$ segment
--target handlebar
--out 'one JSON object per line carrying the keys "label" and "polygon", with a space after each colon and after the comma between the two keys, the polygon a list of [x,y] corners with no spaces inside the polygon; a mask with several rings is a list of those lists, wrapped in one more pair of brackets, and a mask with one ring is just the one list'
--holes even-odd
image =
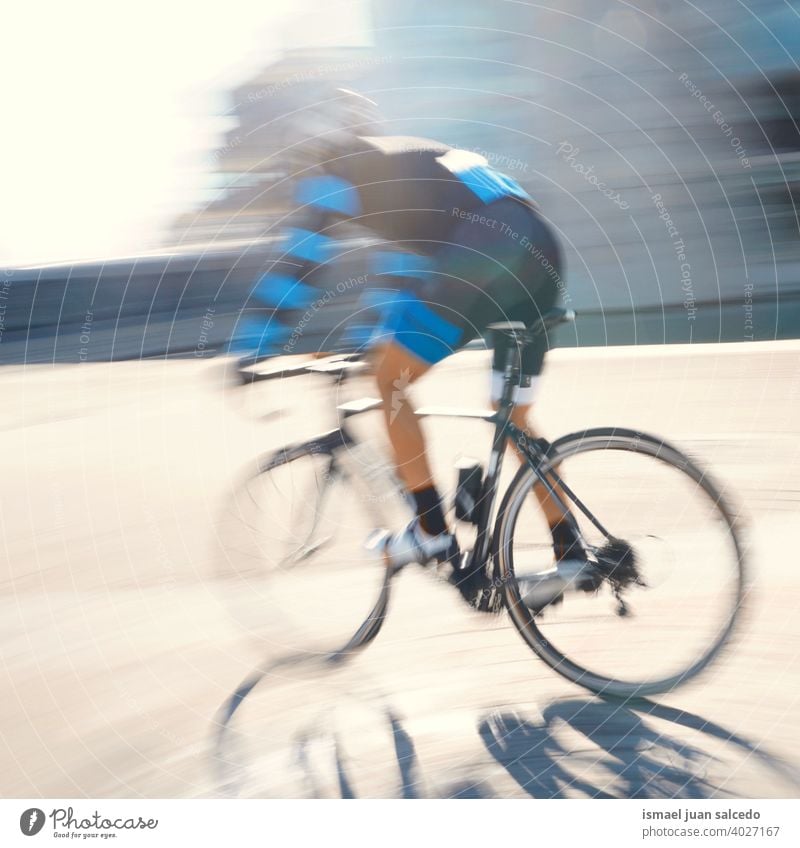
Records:
{"label": "handlebar", "polygon": [[246,385],[252,383],[278,379],[309,373],[327,374],[335,378],[340,379],[346,374],[362,371],[368,367],[368,363],[364,359],[364,353],[350,353],[348,354],[335,354],[310,361],[306,360],[295,365],[286,365],[267,371],[252,371],[251,367],[274,357],[254,359],[239,365],[237,372],[242,384]]}

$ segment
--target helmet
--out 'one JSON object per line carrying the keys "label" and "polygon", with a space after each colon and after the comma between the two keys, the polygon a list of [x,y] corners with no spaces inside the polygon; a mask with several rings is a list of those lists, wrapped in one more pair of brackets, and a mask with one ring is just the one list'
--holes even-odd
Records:
{"label": "helmet", "polygon": [[323,162],[352,146],[356,137],[380,134],[383,119],[375,102],[357,92],[343,88],[316,89],[309,97],[309,103],[288,115],[287,142],[291,146],[298,161],[310,164]]}

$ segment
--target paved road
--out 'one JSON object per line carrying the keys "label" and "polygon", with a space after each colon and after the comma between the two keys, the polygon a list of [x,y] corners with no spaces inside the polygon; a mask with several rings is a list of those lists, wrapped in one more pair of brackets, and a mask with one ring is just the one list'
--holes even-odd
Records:
{"label": "paved road", "polygon": [[[328,427],[327,388],[309,377],[247,396],[224,386],[221,360],[7,367],[0,374],[4,402],[0,416],[5,472],[2,478],[3,563],[0,575],[0,686],[0,795],[7,796],[203,797],[231,793],[277,796],[796,797],[800,792],[800,586],[794,550],[800,504],[800,374],[797,343],[555,351],[544,382],[538,422],[547,436],[609,422],[664,433],[702,459],[746,513],[755,586],[744,627],[732,650],[700,681],[652,702],[621,706],[603,702],[562,680],[533,657],[504,619],[475,616],[433,575],[411,570],[398,578],[390,618],[376,643],[349,664],[332,669],[276,620],[265,624],[258,594],[231,575],[239,552],[227,545],[225,506],[242,470],[264,449]],[[480,405],[484,399],[485,355],[461,353],[418,389],[420,403]],[[453,458],[487,449],[480,423],[429,421],[442,480],[450,482]],[[215,712],[243,678],[259,664],[269,672],[243,705],[222,751],[214,747]],[[329,616],[310,632],[329,633],[359,605],[358,585],[330,593]],[[696,627],[690,609],[675,609],[675,644]]]}

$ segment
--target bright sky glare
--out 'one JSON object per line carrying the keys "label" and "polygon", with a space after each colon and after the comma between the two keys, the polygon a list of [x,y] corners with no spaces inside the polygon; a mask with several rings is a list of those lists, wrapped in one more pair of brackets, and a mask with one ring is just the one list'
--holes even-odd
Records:
{"label": "bright sky glare", "polygon": [[17,264],[135,253],[156,246],[161,229],[179,212],[197,203],[226,123],[219,117],[226,107],[225,92],[291,47],[367,43],[367,16],[364,0],[227,0],[208,5],[191,0],[142,0],[110,3],[106,0],[18,0],[5,5],[0,21],[4,41],[0,56],[0,117],[0,264]]}

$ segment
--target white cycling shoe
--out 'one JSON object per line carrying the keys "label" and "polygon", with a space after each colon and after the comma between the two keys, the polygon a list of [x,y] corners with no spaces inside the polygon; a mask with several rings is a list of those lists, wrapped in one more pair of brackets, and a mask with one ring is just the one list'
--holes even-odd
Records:
{"label": "white cycling shoe", "polygon": [[543,611],[545,607],[557,605],[563,601],[564,593],[570,591],[591,593],[599,588],[600,582],[599,576],[593,564],[582,558],[560,560],[553,569],[534,575],[517,577],[522,602],[535,613]]}
{"label": "white cycling shoe", "polygon": [[448,532],[437,535],[430,535],[420,526],[419,518],[414,518],[406,527],[394,534],[383,531],[376,531],[367,541],[367,548],[380,552],[394,569],[398,569],[410,563],[426,564],[432,561],[457,563],[460,556],[459,548],[455,535]]}

